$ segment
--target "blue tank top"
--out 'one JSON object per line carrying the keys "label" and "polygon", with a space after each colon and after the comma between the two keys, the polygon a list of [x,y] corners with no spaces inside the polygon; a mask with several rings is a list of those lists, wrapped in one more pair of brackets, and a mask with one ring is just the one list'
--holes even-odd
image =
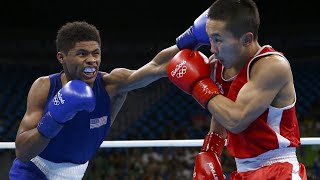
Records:
{"label": "blue tank top", "polygon": [[[45,159],[56,163],[67,162],[78,164],[82,164],[91,159],[100,147],[101,144],[105,139],[111,123],[110,114],[110,98],[104,87],[104,83],[102,79],[102,74],[99,72],[94,83],[93,89],[96,99],[96,106],[93,112],[90,113],[85,111],[81,111],[76,114],[73,119],[67,122],[57,136],[52,139],[44,150],[38,155]],[[50,88],[44,114],[47,112],[47,106],[56,93],[61,89],[62,85],[60,77],[62,73],[50,74]]]}

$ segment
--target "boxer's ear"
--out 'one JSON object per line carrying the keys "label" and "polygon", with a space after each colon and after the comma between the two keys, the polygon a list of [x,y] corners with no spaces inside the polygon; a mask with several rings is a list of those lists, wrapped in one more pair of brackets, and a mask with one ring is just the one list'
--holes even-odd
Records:
{"label": "boxer's ear", "polygon": [[249,32],[248,32],[244,34],[240,37],[240,40],[243,45],[243,46],[247,46],[251,44],[253,41],[253,36],[254,38],[253,33]]}
{"label": "boxer's ear", "polygon": [[63,52],[58,52],[56,55],[56,56],[58,60],[61,64],[64,64],[66,62],[64,60],[65,56]]}

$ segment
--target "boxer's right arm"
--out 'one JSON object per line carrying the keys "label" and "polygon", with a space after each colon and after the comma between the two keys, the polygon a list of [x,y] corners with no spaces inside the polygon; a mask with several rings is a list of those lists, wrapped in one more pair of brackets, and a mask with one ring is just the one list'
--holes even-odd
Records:
{"label": "boxer's right arm", "polygon": [[94,110],[96,101],[92,88],[86,83],[82,81],[78,80],[72,80],[67,83],[62,87],[48,104],[48,110],[46,114],[44,114],[38,124],[38,131],[45,137],[50,139],[56,136],[60,131],[65,123],[73,118],[77,112],[82,111],[86,111],[91,112]]}
{"label": "boxer's right arm", "polygon": [[33,83],[29,91],[27,99],[27,108],[23,118],[21,122],[16,136],[15,142],[16,150],[15,148],[17,158],[18,158],[22,161],[26,162],[40,153],[48,144],[50,140],[41,135],[37,129],[37,125],[43,114],[44,109],[49,90],[50,86],[50,82],[49,77],[40,77]]}
{"label": "boxer's right arm", "polygon": [[50,139],[57,135],[62,128],[65,122],[70,120],[77,112],[82,110],[91,111],[95,108],[95,98],[91,88],[85,83],[78,80],[70,81],[60,89],[53,99],[48,104],[48,112],[43,115],[43,111],[46,102],[50,83],[48,78],[39,78],[32,86],[29,93],[27,103],[27,110],[19,128],[16,140],[16,153],[18,158],[23,161],[27,161],[40,153],[47,145]]}

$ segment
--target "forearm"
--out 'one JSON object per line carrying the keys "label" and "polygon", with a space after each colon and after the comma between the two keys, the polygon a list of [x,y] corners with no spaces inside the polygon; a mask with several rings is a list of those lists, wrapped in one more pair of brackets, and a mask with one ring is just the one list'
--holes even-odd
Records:
{"label": "forearm", "polygon": [[217,121],[226,129],[234,133],[238,133],[244,130],[247,126],[244,122],[245,115],[244,109],[242,108],[234,102],[227,98],[221,95],[217,95],[217,96],[211,99],[208,104],[207,108],[212,115],[215,119]]}
{"label": "forearm", "polygon": [[48,139],[41,135],[37,129],[38,128],[34,128],[34,129],[27,131],[24,132],[18,135],[15,142],[16,148],[16,155],[21,161],[26,162],[28,161],[39,154],[43,151],[50,141],[50,139]]}
{"label": "forearm", "polygon": [[119,91],[127,92],[136,89],[142,88],[159,79],[165,77],[167,77],[167,67],[169,62],[179,51],[178,47],[175,45],[172,46],[167,48],[158,53],[151,61],[140,68],[138,70],[134,71],[125,70],[117,71],[114,70],[114,76],[118,76],[122,81],[121,82],[122,86],[121,84]]}
{"label": "forearm", "polygon": [[210,125],[210,131],[208,132],[214,132],[225,138],[227,137],[227,133],[225,129],[218,121],[213,118],[215,117],[212,117]]}
{"label": "forearm", "polygon": [[157,54],[152,60],[153,61],[158,64],[160,64],[158,65],[164,64],[168,62],[180,51],[178,47],[175,45],[173,45],[169,47],[164,49]]}
{"label": "forearm", "polygon": [[178,47],[175,45],[172,46],[167,48],[163,50],[156,55],[151,62],[153,62],[155,66],[157,69],[157,74],[161,77],[166,77],[167,75],[167,67],[170,60],[180,51]]}

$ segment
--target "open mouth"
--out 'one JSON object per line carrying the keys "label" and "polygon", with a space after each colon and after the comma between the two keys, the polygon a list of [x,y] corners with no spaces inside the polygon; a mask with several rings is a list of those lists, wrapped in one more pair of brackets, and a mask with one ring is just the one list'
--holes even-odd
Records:
{"label": "open mouth", "polygon": [[86,78],[91,78],[95,77],[97,71],[96,67],[85,67],[83,71],[83,75],[84,74]]}

